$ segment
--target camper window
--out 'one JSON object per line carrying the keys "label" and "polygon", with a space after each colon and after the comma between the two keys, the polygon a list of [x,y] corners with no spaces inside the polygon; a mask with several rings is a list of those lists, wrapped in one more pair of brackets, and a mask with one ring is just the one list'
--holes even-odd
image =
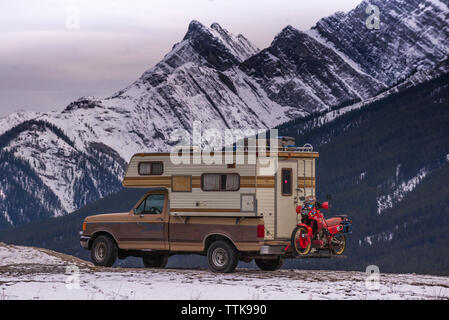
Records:
{"label": "camper window", "polygon": [[292,194],[292,169],[290,168],[283,168],[282,171],[281,175],[282,179],[282,195],[285,196],[291,196]]}
{"label": "camper window", "polygon": [[202,174],[202,191],[238,191],[240,188],[240,178],[239,174],[234,173],[230,174]]}
{"label": "camper window", "polygon": [[139,162],[138,167],[138,171],[139,175],[162,175],[163,171],[163,163],[161,162]]}

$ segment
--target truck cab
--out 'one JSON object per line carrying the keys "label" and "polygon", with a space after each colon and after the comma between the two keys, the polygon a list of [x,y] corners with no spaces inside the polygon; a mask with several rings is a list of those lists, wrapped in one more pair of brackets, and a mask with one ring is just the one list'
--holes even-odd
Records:
{"label": "truck cab", "polygon": [[264,243],[263,218],[250,218],[252,219],[221,217],[189,217],[173,216],[169,214],[169,191],[161,189],[148,192],[137,202],[129,212],[96,215],[87,217],[84,221],[80,241],[82,247],[91,251],[91,258],[95,265],[108,267],[112,266],[117,258],[124,259],[129,256],[142,257],[145,267],[161,268],[165,267],[169,256],[176,254],[194,253],[207,256],[210,269],[217,272],[233,272],[239,260],[250,261],[252,256],[258,256]]}

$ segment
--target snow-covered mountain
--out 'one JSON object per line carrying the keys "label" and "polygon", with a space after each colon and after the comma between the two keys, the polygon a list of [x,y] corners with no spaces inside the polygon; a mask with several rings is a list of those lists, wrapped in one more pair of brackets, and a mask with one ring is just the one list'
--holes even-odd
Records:
{"label": "snow-covered mountain", "polygon": [[[20,224],[44,217],[62,215],[119,189],[127,162],[133,153],[144,151],[167,151],[172,143],[169,139],[173,130],[181,128],[191,132],[193,121],[200,120],[205,128],[266,129],[314,112],[363,102],[389,90],[390,86],[413,76],[432,78],[431,68],[440,62],[449,51],[447,43],[448,27],[443,22],[448,13],[446,3],[436,0],[419,2],[411,1],[402,6],[403,1],[375,1],[381,10],[381,29],[372,31],[364,27],[366,1],[347,14],[338,14],[321,20],[310,30],[303,32],[289,26],[279,33],[268,48],[260,50],[242,35],[235,36],[216,23],[208,27],[195,20],[191,22],[185,36],[162,60],[127,87],[106,98],[83,97],[69,104],[64,110],[40,113],[22,111],[0,119],[0,167],[0,228]],[[409,21],[413,21],[419,28],[412,28]],[[416,66],[429,66],[425,69],[417,70]],[[430,48],[430,41],[436,47]]]}
{"label": "snow-covered mountain", "polygon": [[[347,13],[339,12],[329,17],[320,20],[310,32],[316,39],[325,43],[344,56],[348,57],[362,70],[388,86],[392,85],[402,79],[407,77],[417,69],[431,67],[438,61],[445,59],[449,53],[449,0],[396,0],[392,1],[376,0],[365,0],[354,9]],[[375,11],[367,10],[369,5],[377,6],[379,10],[379,29],[367,29],[366,22]]]}
{"label": "snow-covered mountain", "polygon": [[282,105],[291,106],[310,111],[319,111],[351,101],[358,101],[371,97],[386,87],[383,84],[366,74],[360,72],[354,68],[331,49],[308,35],[288,25],[275,38],[269,47],[244,62],[240,67],[246,73],[257,80],[268,94],[270,98]]}

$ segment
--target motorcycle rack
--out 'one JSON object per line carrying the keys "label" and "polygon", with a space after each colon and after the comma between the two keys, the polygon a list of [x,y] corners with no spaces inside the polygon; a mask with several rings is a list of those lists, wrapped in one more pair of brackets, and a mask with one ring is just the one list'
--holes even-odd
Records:
{"label": "motorcycle rack", "polygon": [[348,257],[344,255],[338,255],[326,252],[313,252],[315,253],[310,253],[304,256],[288,254],[288,258],[299,259],[344,259]]}
{"label": "motorcycle rack", "polygon": [[284,254],[284,257],[288,259],[345,259],[348,257],[344,255],[340,255],[327,252],[316,252],[310,253],[304,256],[299,255],[295,255],[290,252]]}
{"label": "motorcycle rack", "polygon": [[284,249],[284,254],[283,254],[285,258],[304,259],[344,259],[348,257],[344,255],[339,255],[333,254],[330,250],[326,249],[316,250],[308,254],[303,256],[298,254],[294,254],[289,244]]}

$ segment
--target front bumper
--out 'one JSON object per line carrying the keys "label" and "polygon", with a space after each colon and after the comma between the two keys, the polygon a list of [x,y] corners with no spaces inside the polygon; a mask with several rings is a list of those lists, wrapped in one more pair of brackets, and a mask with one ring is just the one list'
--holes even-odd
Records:
{"label": "front bumper", "polygon": [[92,237],[88,236],[81,235],[80,238],[80,245],[85,249],[89,249],[89,242],[91,238]]}

